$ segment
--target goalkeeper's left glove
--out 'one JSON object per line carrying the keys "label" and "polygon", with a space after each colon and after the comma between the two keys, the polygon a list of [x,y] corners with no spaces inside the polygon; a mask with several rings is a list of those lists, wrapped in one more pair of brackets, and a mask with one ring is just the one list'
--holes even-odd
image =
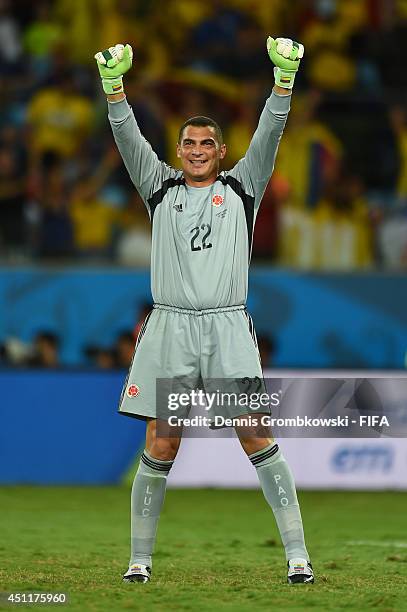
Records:
{"label": "goalkeeper's left glove", "polygon": [[267,48],[269,56],[275,66],[274,70],[275,82],[280,87],[288,89],[292,89],[296,73],[299,67],[300,61],[304,54],[304,46],[290,39],[282,38],[273,39],[272,37],[268,37],[267,42]]}
{"label": "goalkeeper's left glove", "polygon": [[95,57],[101,78],[104,91],[107,94],[115,94],[124,92],[122,76],[132,67],[133,52],[132,47],[128,44],[124,45],[118,44],[95,54]]}

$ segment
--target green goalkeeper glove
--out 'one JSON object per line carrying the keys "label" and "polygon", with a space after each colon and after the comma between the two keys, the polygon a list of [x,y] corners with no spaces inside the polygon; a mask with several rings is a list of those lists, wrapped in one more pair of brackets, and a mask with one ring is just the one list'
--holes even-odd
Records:
{"label": "green goalkeeper glove", "polygon": [[125,46],[120,43],[103,51],[96,53],[95,56],[102,81],[103,89],[106,94],[115,94],[124,92],[122,76],[131,68],[133,55],[132,47],[128,44]]}
{"label": "green goalkeeper glove", "polygon": [[273,39],[272,37],[268,37],[267,42],[267,48],[269,56],[275,66],[274,70],[275,82],[280,87],[288,89],[292,89],[296,73],[299,67],[300,61],[304,54],[304,46],[290,39],[282,38]]}

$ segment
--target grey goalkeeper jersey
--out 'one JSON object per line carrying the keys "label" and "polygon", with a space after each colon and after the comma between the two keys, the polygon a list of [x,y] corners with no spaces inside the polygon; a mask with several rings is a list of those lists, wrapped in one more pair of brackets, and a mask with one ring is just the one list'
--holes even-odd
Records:
{"label": "grey goalkeeper jersey", "polygon": [[131,179],[147,207],[152,224],[152,242],[151,283],[154,302],[182,308],[198,310],[246,304],[248,284],[248,272],[255,219],[267,183],[272,173],[278,146],[288,114],[291,96],[282,96],[272,93],[266,102],[257,127],[245,156],[229,171],[222,171],[209,187],[191,187],[186,184],[182,172],[159,160],[149,144],[141,134],[132,111],[126,100],[109,104],[109,117],[115,140]]}

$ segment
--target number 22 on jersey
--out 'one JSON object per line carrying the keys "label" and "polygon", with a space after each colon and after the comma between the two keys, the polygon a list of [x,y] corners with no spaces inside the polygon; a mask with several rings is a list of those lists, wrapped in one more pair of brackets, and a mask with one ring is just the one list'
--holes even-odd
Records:
{"label": "number 22 on jersey", "polygon": [[191,241],[190,242],[192,251],[200,251],[206,249],[212,248],[212,243],[207,241],[211,233],[211,228],[210,224],[205,223],[200,226],[195,227],[189,231],[192,233]]}

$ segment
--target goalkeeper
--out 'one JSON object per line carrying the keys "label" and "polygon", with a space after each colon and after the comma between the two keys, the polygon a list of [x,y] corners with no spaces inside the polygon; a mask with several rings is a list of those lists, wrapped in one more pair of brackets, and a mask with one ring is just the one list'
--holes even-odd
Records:
{"label": "goalkeeper", "polygon": [[[133,360],[120,399],[119,413],[147,420],[145,448],[134,481],[131,497],[131,554],[129,567],[122,578],[126,581],[147,583],[151,576],[153,549],[168,476],[180,443],[180,435],[167,437],[157,434],[159,415],[157,411],[156,380],[186,377],[198,384],[215,378],[232,380],[263,379],[253,324],[246,310],[248,275],[254,225],[263,194],[272,173],[279,143],[289,111],[292,87],[304,50],[302,45],[285,38],[267,39],[267,51],[274,66],[275,85],[266,103],[246,154],[231,170],[219,172],[220,161],[227,155],[221,129],[214,120],[203,116],[190,117],[180,128],[176,149],[182,170],[177,170],[160,161],[141,133],[125,96],[122,77],[132,66],[132,50],[130,46],[117,45],[95,55],[108,103],[108,114],[115,140],[131,179],[147,208],[152,224],[152,289],[154,308],[146,318],[138,336]],[[313,572],[305,543],[301,516],[292,474],[278,445],[269,434],[259,436],[255,429],[237,427],[236,431],[242,446],[256,470],[266,499],[273,511],[285,550],[288,569],[287,579],[290,584],[314,582]],[[240,417],[248,412],[247,406],[234,406],[232,417]]]}

